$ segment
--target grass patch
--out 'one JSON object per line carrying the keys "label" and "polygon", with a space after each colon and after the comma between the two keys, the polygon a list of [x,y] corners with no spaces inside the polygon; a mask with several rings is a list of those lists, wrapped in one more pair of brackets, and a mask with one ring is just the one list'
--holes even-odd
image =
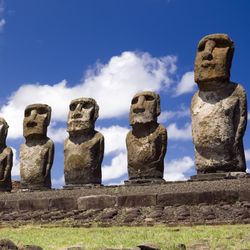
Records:
{"label": "grass patch", "polygon": [[250,225],[233,225],[211,226],[196,226],[188,227],[184,226],[178,227],[169,227],[162,225],[151,227],[114,227],[102,228],[98,227],[84,228],[58,227],[24,226],[17,228],[0,228],[0,238],[9,238],[19,245],[24,244],[30,244],[42,246],[46,250],[52,250],[74,245],[80,244],[84,245],[86,249],[94,250],[95,249],[100,249],[104,247],[113,247],[117,248],[128,247],[134,247],[139,244],[144,243],[153,243],[161,247],[161,249],[174,249],[174,246],[179,243],[184,243],[187,247],[203,240],[207,241],[211,249],[250,249]]}

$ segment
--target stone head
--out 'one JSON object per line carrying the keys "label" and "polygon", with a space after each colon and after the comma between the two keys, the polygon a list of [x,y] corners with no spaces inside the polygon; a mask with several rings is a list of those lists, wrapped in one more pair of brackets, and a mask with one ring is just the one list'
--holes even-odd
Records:
{"label": "stone head", "polygon": [[212,34],[206,36],[201,39],[199,43],[195,61],[195,82],[199,84],[207,85],[213,82],[213,83],[217,82],[218,84],[224,82],[228,82],[230,78],[230,70],[233,56],[234,52],[234,44],[227,34]]}
{"label": "stone head", "polygon": [[1,118],[0,116],[0,142],[5,142],[6,140],[7,135],[9,126],[8,125],[4,118]]}
{"label": "stone head", "polygon": [[157,122],[157,118],[160,114],[160,99],[159,95],[153,92],[149,91],[145,91],[143,92],[137,93],[132,99],[130,109],[130,125],[135,125],[133,124],[140,123]]}
{"label": "stone head", "polygon": [[47,128],[50,122],[51,116],[51,107],[45,104],[31,104],[26,107],[24,115],[23,126],[23,133],[25,138],[29,137],[30,136],[42,136],[46,137],[47,133]]}
{"label": "stone head", "polygon": [[99,111],[99,107],[96,102],[93,98],[80,98],[72,100],[69,106],[68,122],[68,126],[67,130],[69,133],[73,132],[81,132],[88,131],[94,129],[96,119],[98,118]]}

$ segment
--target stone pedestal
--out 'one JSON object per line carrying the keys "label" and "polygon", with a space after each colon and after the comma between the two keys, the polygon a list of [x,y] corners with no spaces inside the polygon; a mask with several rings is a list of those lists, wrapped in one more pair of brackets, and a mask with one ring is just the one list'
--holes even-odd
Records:
{"label": "stone pedestal", "polygon": [[155,178],[150,178],[148,179],[132,179],[124,181],[124,184],[127,185],[143,185],[158,184],[163,184],[167,182],[163,179]]}
{"label": "stone pedestal", "polygon": [[71,190],[85,188],[90,188],[90,189],[92,188],[101,187],[104,185],[100,184],[67,184],[69,185],[65,185],[64,184],[63,189]]}
{"label": "stone pedestal", "polygon": [[209,181],[227,179],[235,179],[246,178],[250,178],[250,174],[249,173],[241,172],[229,172],[225,173],[221,172],[223,173],[211,173],[199,174],[192,176],[190,181]]}

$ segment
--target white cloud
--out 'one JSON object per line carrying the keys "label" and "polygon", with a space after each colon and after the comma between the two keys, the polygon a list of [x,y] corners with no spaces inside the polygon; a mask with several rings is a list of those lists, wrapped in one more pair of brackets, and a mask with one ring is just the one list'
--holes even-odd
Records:
{"label": "white cloud", "polygon": [[4,117],[10,125],[9,132],[9,138],[17,138],[22,136],[22,122],[24,110],[27,105],[33,103],[46,103],[52,107],[52,121],[66,121],[68,111],[68,107],[71,100],[82,96],[95,98],[100,106],[100,119],[116,117],[122,116],[128,112],[131,98],[136,92],[146,90],[158,91],[162,88],[168,89],[173,81],[171,77],[174,73],[176,69],[176,57],[170,56],[156,58],[147,53],[128,52],[124,52],[119,56],[112,57],[108,63],[104,65],[98,64],[92,69],[88,71],[81,83],[72,87],[68,87],[66,79],[54,85],[44,84],[27,84],[23,85],[8,98],[8,102],[0,110],[0,116]]}
{"label": "white cloud", "polygon": [[20,175],[20,164],[17,156],[17,152],[15,148],[11,147],[13,152],[13,165],[11,173],[12,177],[19,177]]}
{"label": "white cloud", "polygon": [[63,187],[65,183],[64,179],[64,175],[63,175],[57,179],[53,178],[51,182],[52,182],[52,186],[58,188],[62,187],[62,185]]}
{"label": "white cloud", "polygon": [[113,126],[105,128],[106,127],[101,128],[97,128],[97,130],[101,132],[104,136],[105,140],[105,154],[107,155],[114,152],[115,153],[123,151],[126,151],[126,141],[125,143],[127,133],[129,132],[129,129],[127,128],[116,125],[117,126]]}
{"label": "white cloud", "polygon": [[183,94],[192,92],[194,91],[196,87],[196,83],[194,81],[194,73],[193,71],[191,72],[186,72],[182,77],[176,88],[175,92],[175,96],[178,96]]}
{"label": "white cloud", "polygon": [[192,158],[188,156],[185,156],[185,157],[178,159],[171,160],[169,163],[165,163],[164,179],[168,181],[172,181],[187,180],[187,178],[185,175],[185,173],[192,169],[194,166],[194,162]]}
{"label": "white cloud", "polygon": [[192,137],[192,132],[191,123],[186,123],[184,126],[184,128],[178,128],[176,123],[172,123],[167,127],[168,137],[171,140],[190,140]]}
{"label": "white cloud", "polygon": [[52,123],[48,129],[48,137],[53,140],[54,143],[63,143],[64,141],[68,136],[67,132],[66,131],[66,127],[58,127],[57,129],[56,124],[56,122],[52,122]]}
{"label": "white cloud", "polygon": [[189,108],[183,107],[179,110],[175,111],[168,111],[166,110],[161,112],[161,113],[158,119],[159,122],[162,123],[166,122],[174,118],[179,118],[188,117],[190,116],[190,112]]}
{"label": "white cloud", "polygon": [[6,23],[6,20],[2,18],[0,21],[0,32],[4,30],[3,29]]}
{"label": "white cloud", "polygon": [[122,152],[113,158],[110,165],[106,165],[102,167],[102,180],[105,181],[116,179],[121,177],[126,174],[127,174],[127,154],[124,152]]}
{"label": "white cloud", "polygon": [[0,32],[2,32],[5,25],[6,25],[6,21],[3,17],[4,11],[5,10],[4,5],[4,0],[0,0]]}
{"label": "white cloud", "polygon": [[106,185],[110,186],[115,186],[120,185],[124,185],[124,180],[120,180],[122,181],[115,182],[111,182]]}
{"label": "white cloud", "polygon": [[246,149],[245,151],[245,155],[246,161],[250,161],[250,149]]}

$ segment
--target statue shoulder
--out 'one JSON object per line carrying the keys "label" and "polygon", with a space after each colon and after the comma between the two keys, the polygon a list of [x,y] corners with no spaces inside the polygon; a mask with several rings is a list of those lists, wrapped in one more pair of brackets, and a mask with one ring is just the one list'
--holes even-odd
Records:
{"label": "statue shoulder", "polygon": [[191,101],[191,105],[195,105],[196,102],[199,97],[199,90],[197,91],[196,92],[193,96]]}
{"label": "statue shoulder", "polygon": [[130,139],[132,137],[134,137],[132,133],[132,130],[131,130],[127,133],[126,137],[126,141]]}
{"label": "statue shoulder", "polygon": [[104,137],[103,134],[97,131],[96,132],[94,138],[101,141],[104,141]]}
{"label": "statue shoulder", "polygon": [[237,84],[235,91],[239,94],[242,95],[246,96],[246,91],[242,85],[241,84]]}
{"label": "statue shoulder", "polygon": [[237,98],[242,100],[246,100],[246,92],[244,88],[241,84],[237,83],[235,83],[231,82],[231,87],[232,85],[234,89],[232,95],[233,96]]}
{"label": "statue shoulder", "polygon": [[7,155],[13,155],[13,153],[12,148],[8,147],[7,146],[4,150],[4,151],[6,154]]}
{"label": "statue shoulder", "polygon": [[51,148],[54,148],[54,143],[49,137],[46,143],[46,147],[47,146]]}
{"label": "statue shoulder", "polygon": [[158,128],[157,129],[159,134],[166,135],[167,135],[167,130],[163,124],[159,124]]}

